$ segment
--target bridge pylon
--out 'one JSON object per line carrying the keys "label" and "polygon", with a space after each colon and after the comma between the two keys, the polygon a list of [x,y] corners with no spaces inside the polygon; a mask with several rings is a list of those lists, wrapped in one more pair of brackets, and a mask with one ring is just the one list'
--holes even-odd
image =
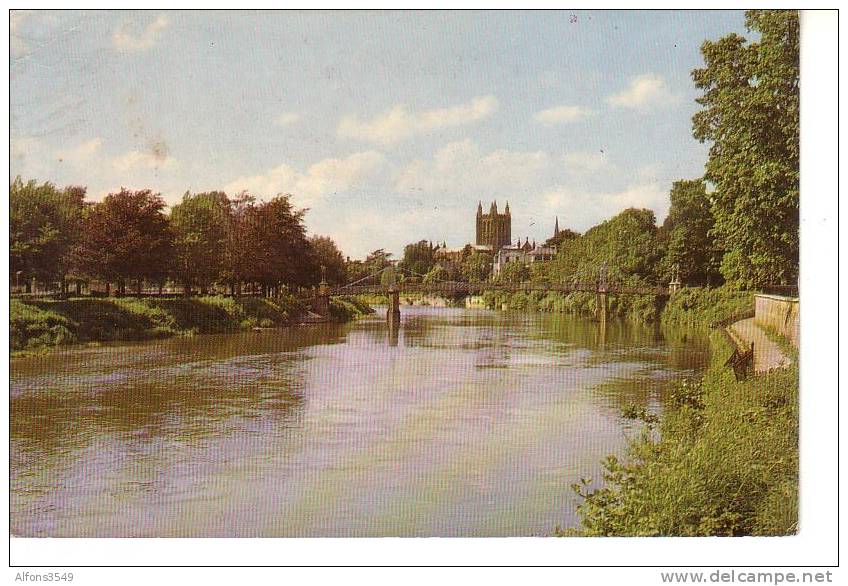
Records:
{"label": "bridge pylon", "polygon": [[599,269],[596,290],[596,319],[605,327],[607,320],[609,308],[607,280],[608,272],[607,264],[605,261]]}
{"label": "bridge pylon", "polygon": [[397,327],[400,322],[400,308],[399,291],[396,286],[391,286],[387,293],[388,299],[387,320],[390,327]]}
{"label": "bridge pylon", "polygon": [[320,316],[326,318],[330,318],[330,287],[324,278],[319,285],[314,307],[316,313]]}

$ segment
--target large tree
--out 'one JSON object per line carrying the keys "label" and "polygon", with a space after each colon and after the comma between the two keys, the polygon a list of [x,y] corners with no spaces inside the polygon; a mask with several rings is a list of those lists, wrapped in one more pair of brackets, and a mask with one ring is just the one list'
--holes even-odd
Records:
{"label": "large tree", "polygon": [[60,190],[48,182],[39,185],[34,179],[25,184],[18,176],[10,186],[9,214],[10,218],[10,277],[14,280],[34,278],[43,281],[63,280],[70,267],[70,252],[78,235],[83,212],[85,189],[81,187],[70,187]]}
{"label": "large tree", "polygon": [[720,269],[727,280],[741,287],[755,287],[767,284],[792,284],[797,280],[799,240],[799,16],[795,11],[756,11],[746,12],[746,27],[760,35],[759,41],[749,42],[742,36],[731,34],[716,41],[705,41],[701,49],[706,67],[692,71],[695,84],[704,94],[697,100],[704,108],[693,116],[693,134],[699,141],[712,143],[704,177],[716,187],[713,195],[714,235],[725,252]]}
{"label": "large tree", "polygon": [[426,240],[421,240],[417,242],[408,244],[404,248],[404,254],[403,259],[399,262],[398,267],[405,275],[412,275],[423,278],[434,266],[434,250],[432,244]]}
{"label": "large tree", "polygon": [[303,220],[305,210],[296,210],[290,205],[289,197],[281,195],[258,206],[260,232],[256,239],[263,244],[257,258],[257,268],[261,277],[257,280],[264,285],[275,286],[280,284],[301,286],[316,283],[319,278],[319,271],[315,256],[306,236],[306,231]]}
{"label": "large tree", "polygon": [[174,239],[174,248],[173,277],[189,291],[194,286],[200,287],[202,292],[220,278],[224,268],[225,254],[230,218],[230,202],[224,192],[210,192],[194,194],[186,193],[181,203],[174,206],[171,211],[170,224]]}
{"label": "large tree", "polygon": [[87,215],[74,256],[77,269],[81,274],[119,284],[119,292],[123,294],[126,281],[134,282],[139,291],[144,280],[161,283],[169,272],[172,253],[172,243],[168,225],[168,219],[163,212],[165,204],[160,195],[147,190],[133,191],[121,188],[120,193],[110,194],[101,202],[94,205]]}
{"label": "large tree", "polygon": [[714,285],[719,283],[721,279],[719,268],[721,253],[710,234],[715,224],[710,201],[703,180],[680,180],[673,184],[670,194],[671,205],[669,213],[660,230],[665,246],[665,253],[660,271],[664,280],[670,280],[676,264],[679,269],[679,278],[688,285]]}
{"label": "large tree", "polygon": [[555,282],[594,282],[598,277],[601,268],[605,263],[609,280],[614,281],[634,277],[650,283],[659,282],[657,267],[662,255],[654,213],[650,210],[630,208],[588,230],[583,236],[572,238],[559,251],[555,260],[550,262],[550,278]]}
{"label": "large tree", "polygon": [[310,238],[309,242],[313,252],[313,255],[319,267],[324,267],[323,274],[329,284],[344,284],[347,280],[347,275],[344,256],[335,243],[330,237],[326,236],[315,235]]}
{"label": "large tree", "polygon": [[491,273],[492,267],[492,258],[490,254],[479,252],[474,252],[468,255],[462,262],[460,272],[463,279],[470,283],[477,283],[486,281]]}

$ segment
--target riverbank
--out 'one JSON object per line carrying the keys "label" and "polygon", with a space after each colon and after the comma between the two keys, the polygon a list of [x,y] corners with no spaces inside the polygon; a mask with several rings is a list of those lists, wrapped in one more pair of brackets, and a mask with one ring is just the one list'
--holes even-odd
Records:
{"label": "riverbank", "polygon": [[[519,291],[515,292],[497,291],[486,291],[483,295],[483,302],[489,309],[504,309],[518,311],[535,311],[571,314],[585,317],[594,316],[596,307],[596,297],[595,293],[581,292],[567,293],[535,291]],[[610,317],[618,317],[644,323],[653,323],[659,321],[662,309],[662,299],[654,295],[626,295],[620,296],[610,295],[608,309]]]}
{"label": "riverbank", "polygon": [[[12,299],[10,303],[10,348],[13,355],[42,350],[56,346],[115,341],[135,341],[181,335],[223,333],[260,328],[282,327],[297,324],[307,311],[306,305],[292,296],[272,299],[251,297],[239,298],[205,296],[188,298],[108,298],[104,299],[78,298],[63,300],[28,300]],[[355,299],[346,300],[332,299],[330,308],[332,320],[338,322],[349,321],[372,311],[369,306]]]}
{"label": "riverbank", "polygon": [[[682,384],[671,390],[671,405],[658,420],[633,408],[627,414],[646,423],[645,433],[631,444],[626,462],[611,456],[605,462],[604,486],[594,489],[587,483],[571,487],[584,499],[579,509],[582,527],[574,532],[556,532],[592,536],[647,536],[788,535],[798,532],[798,363],[738,382],[724,363],[733,350],[733,341],[719,329],[711,333],[712,359],[703,379]],[[690,291],[669,301],[667,320],[680,323],[713,324],[738,313],[750,312],[754,307],[743,292],[704,289]]]}

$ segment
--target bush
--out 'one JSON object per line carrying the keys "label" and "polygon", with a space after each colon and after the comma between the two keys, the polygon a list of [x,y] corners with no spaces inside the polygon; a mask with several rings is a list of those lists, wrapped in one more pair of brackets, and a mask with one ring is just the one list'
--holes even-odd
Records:
{"label": "bush", "polygon": [[714,325],[722,321],[739,319],[753,315],[754,305],[753,296],[751,292],[742,291],[726,286],[718,288],[694,287],[685,287],[670,298],[663,311],[662,317],[663,323],[676,324],[695,324]]}
{"label": "bush", "polygon": [[798,371],[796,366],[738,383],[723,363],[732,350],[728,341],[716,331],[711,340],[716,351],[704,379],[699,383],[683,383],[671,393],[671,404],[662,417],[659,441],[648,431],[630,445],[627,463],[611,455],[605,462],[605,485],[594,491],[587,482],[571,487],[584,499],[579,508],[583,528],[575,532],[582,535],[629,536],[785,535],[797,532],[798,490]]}

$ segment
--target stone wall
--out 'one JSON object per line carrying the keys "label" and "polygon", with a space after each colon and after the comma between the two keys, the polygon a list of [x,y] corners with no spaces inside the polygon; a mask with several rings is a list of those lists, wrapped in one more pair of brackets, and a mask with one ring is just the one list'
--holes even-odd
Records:
{"label": "stone wall", "polygon": [[787,338],[794,347],[798,348],[799,342],[799,299],[793,298],[762,294],[755,294],[755,323],[767,327]]}

